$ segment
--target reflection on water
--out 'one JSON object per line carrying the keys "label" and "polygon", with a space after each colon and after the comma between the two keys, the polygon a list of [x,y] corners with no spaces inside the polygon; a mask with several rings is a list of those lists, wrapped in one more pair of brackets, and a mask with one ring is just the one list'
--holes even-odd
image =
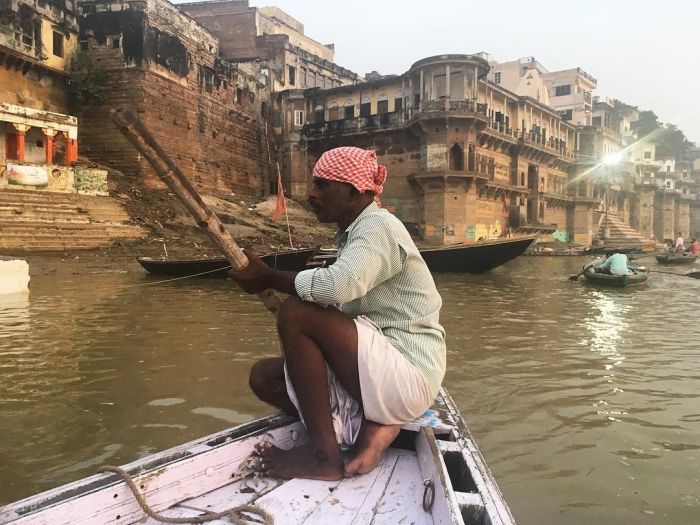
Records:
{"label": "reflection on water", "polygon": [[[444,300],[443,321],[448,333],[448,387],[463,412],[520,523],[636,523],[648,518],[676,524],[694,523],[699,514],[700,376],[697,354],[700,327],[696,305],[700,280],[656,274],[645,287],[634,290],[606,290],[565,279],[580,268],[580,258],[521,258],[486,275],[440,275],[435,278]],[[119,464],[267,413],[269,409],[253,397],[246,383],[250,366],[259,357],[277,355],[277,342],[272,319],[256,299],[239,292],[229,281],[187,280],[154,285],[135,264],[127,270],[92,268],[85,260],[62,263],[46,262],[48,270],[32,277],[30,298],[0,305],[0,504],[91,474],[103,463]]]}

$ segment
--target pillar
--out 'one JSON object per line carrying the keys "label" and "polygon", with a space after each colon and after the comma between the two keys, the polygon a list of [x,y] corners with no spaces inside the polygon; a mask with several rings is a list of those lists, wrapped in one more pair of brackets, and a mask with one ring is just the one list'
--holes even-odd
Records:
{"label": "pillar", "polygon": [[65,161],[67,166],[69,166],[73,163],[77,161],[78,157],[78,146],[77,139],[73,138],[68,138],[66,141],[66,157]]}
{"label": "pillar", "polygon": [[420,75],[420,91],[419,106],[422,110],[423,105],[424,89],[424,72],[421,68]]}
{"label": "pillar", "polygon": [[53,165],[54,143],[54,137],[56,133],[56,130],[49,128],[43,128],[42,130],[44,134],[45,141],[45,157],[47,165]]}
{"label": "pillar", "polygon": [[25,135],[30,126],[22,124],[13,124],[16,130],[17,141],[16,160],[21,161],[25,161]]}
{"label": "pillar", "polygon": [[[450,66],[446,63],[445,70],[446,74],[446,78],[445,87],[446,91],[445,95],[447,100],[450,100],[451,91],[450,76]],[[445,109],[449,109],[449,106],[448,108]]]}

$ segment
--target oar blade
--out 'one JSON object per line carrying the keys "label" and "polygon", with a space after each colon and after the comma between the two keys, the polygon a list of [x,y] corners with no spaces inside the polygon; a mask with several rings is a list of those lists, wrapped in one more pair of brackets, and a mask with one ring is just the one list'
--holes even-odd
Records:
{"label": "oar blade", "polygon": [[685,275],[692,278],[699,279],[700,279],[700,271],[693,271],[691,272],[685,274]]}

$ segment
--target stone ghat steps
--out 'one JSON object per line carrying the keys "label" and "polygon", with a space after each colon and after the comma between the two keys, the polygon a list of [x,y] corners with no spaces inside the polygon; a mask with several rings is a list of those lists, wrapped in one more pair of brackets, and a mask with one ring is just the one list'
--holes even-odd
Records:
{"label": "stone ghat steps", "polygon": [[94,222],[105,223],[125,223],[129,218],[121,209],[112,210],[107,208],[94,209],[73,205],[40,205],[14,204],[10,205],[0,204],[0,220],[13,220],[26,221],[33,220],[50,222],[54,221],[77,222],[90,223]]}
{"label": "stone ghat steps", "polygon": [[118,202],[109,197],[49,192],[39,192],[16,190],[10,191],[0,191],[0,209],[10,210],[15,215],[31,214],[33,210],[50,213],[59,213],[66,212],[87,214],[93,221],[110,222],[125,222],[130,219],[129,215]]}
{"label": "stone ghat steps", "polygon": [[128,214],[118,201],[106,196],[93,196],[76,194],[12,189],[0,191],[0,252],[7,253],[49,251],[85,250],[106,247],[118,240],[136,240],[145,236],[146,231],[140,227],[129,224],[130,218]]}
{"label": "stone ghat steps", "polygon": [[[614,215],[610,214],[607,220],[607,226],[610,231],[610,237],[605,241],[607,245],[626,246],[631,246],[644,244],[644,240],[641,234],[633,228]],[[601,216],[598,230],[596,238],[600,240],[604,239],[604,232],[606,225],[605,217]]]}
{"label": "stone ghat steps", "polygon": [[19,252],[24,252],[91,249],[109,246],[116,240],[137,240],[143,236],[142,229],[129,225],[79,224],[64,223],[62,224],[33,222],[15,223],[0,222],[0,250],[10,250],[14,253]]}

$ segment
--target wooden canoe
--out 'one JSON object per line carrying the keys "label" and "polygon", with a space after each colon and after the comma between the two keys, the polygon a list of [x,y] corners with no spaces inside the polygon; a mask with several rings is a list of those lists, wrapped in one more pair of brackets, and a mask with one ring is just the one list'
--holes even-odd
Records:
{"label": "wooden canoe", "polygon": [[[163,259],[147,257],[137,257],[139,264],[150,273],[158,275],[177,277],[186,277],[190,276],[223,278],[227,277],[231,265],[225,257],[215,257],[207,259]],[[300,249],[275,252],[260,256],[270,267],[285,271],[300,271],[304,269],[307,262],[317,249],[311,248]]]}
{"label": "wooden canoe", "polygon": [[[460,273],[483,273],[506,263],[524,253],[537,237],[533,236],[526,236],[516,238],[491,240],[433,248],[421,248],[420,253],[431,272],[439,273],[443,272]],[[327,250],[322,250],[309,261],[309,266],[327,266],[333,263],[335,259],[335,251]]]}
{"label": "wooden canoe", "polygon": [[[383,455],[378,467],[368,474],[332,482],[299,479],[285,480],[262,477],[241,477],[242,466],[247,464],[255,445],[266,440],[283,448],[291,448],[305,442],[305,429],[297,419],[282,415],[268,416],[136,461],[122,467],[131,477],[151,508],[162,515],[172,517],[195,517],[245,504],[253,505],[269,514],[276,525],[313,524],[386,524],[409,523],[429,525],[510,525],[515,521],[475,442],[449,394],[443,388],[432,408],[420,418],[404,426],[397,439]],[[13,525],[144,524],[154,525],[160,522],[146,516],[125,482],[114,473],[101,473],[0,508],[0,523]],[[260,517],[244,514],[252,519],[246,523],[260,523]],[[225,519],[210,523],[229,523]]]}
{"label": "wooden canoe", "polygon": [[688,254],[677,254],[673,253],[671,254],[656,254],[656,260],[661,264],[682,265],[695,263],[697,256],[692,255]]}
{"label": "wooden canoe", "polygon": [[627,267],[633,272],[626,275],[614,275],[606,273],[602,273],[596,272],[594,266],[589,266],[584,272],[584,277],[590,282],[601,285],[613,287],[625,287],[642,284],[647,281],[649,273],[647,269],[643,266],[630,262]]}

